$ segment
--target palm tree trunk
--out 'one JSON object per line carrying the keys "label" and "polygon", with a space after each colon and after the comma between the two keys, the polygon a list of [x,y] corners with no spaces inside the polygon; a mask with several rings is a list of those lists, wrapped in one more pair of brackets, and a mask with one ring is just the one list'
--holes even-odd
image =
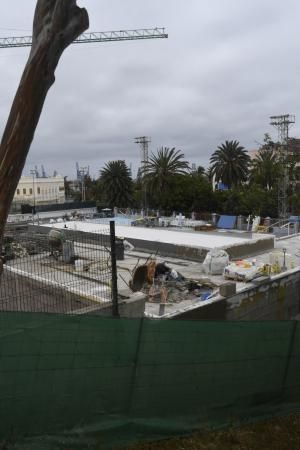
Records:
{"label": "palm tree trunk", "polygon": [[0,241],[1,243],[9,209],[29,151],[48,91],[55,80],[55,70],[63,52],[89,25],[88,15],[85,9],[77,7],[76,0],[38,0],[35,11],[33,26],[33,41],[31,51],[22,76],[17,92],[14,99],[0,146]]}

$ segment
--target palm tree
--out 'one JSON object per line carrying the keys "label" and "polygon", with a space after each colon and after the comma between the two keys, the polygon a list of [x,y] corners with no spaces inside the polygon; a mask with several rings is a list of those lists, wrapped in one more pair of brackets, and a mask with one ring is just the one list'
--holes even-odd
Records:
{"label": "palm tree", "polygon": [[199,165],[195,173],[199,176],[202,177],[206,177],[207,175],[206,170],[203,166]]}
{"label": "palm tree", "polygon": [[245,149],[240,144],[238,141],[227,141],[226,139],[225,143],[221,144],[213,154],[210,159],[211,166],[210,169],[211,175],[215,176],[216,181],[221,181],[230,188],[246,181],[249,170],[250,158]]}
{"label": "palm tree", "polygon": [[268,190],[272,189],[276,185],[282,173],[282,168],[280,162],[279,156],[277,151],[270,147],[262,147],[258,152],[258,153],[251,163],[250,181],[260,185]]}
{"label": "palm tree", "polygon": [[105,198],[105,202],[106,201],[110,207],[128,207],[132,200],[132,180],[130,175],[130,171],[126,164],[123,160],[109,161],[105,166],[100,172],[100,180]]}
{"label": "palm tree", "polygon": [[156,195],[158,200],[157,202],[160,207],[164,206],[167,198],[170,194],[170,190],[172,182],[176,176],[189,174],[189,164],[184,158],[184,154],[179,150],[175,150],[175,148],[162,147],[157,150],[157,154],[152,154],[147,162],[144,163],[143,175],[144,179],[152,194]]}

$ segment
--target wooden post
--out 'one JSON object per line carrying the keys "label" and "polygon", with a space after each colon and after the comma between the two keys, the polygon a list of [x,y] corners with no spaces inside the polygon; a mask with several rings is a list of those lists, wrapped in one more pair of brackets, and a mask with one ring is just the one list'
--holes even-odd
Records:
{"label": "wooden post", "polygon": [[75,0],[37,0],[34,18],[32,48],[17,91],[12,106],[0,145],[0,241],[1,243],[9,209],[29,151],[48,91],[55,80],[55,69],[64,50],[83,32],[89,27],[89,20],[87,10],[78,7]]}

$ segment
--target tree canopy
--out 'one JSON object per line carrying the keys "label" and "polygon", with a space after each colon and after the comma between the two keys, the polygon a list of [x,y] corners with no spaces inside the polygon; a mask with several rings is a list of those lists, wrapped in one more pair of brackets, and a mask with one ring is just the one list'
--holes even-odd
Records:
{"label": "tree canopy", "polygon": [[226,139],[225,143],[221,144],[213,154],[210,159],[210,174],[215,177],[216,182],[222,182],[230,188],[247,181],[248,174],[249,172],[250,158],[246,150],[240,145],[238,141],[227,141]]}
{"label": "tree canopy", "polygon": [[[196,170],[192,171],[182,151],[167,147],[160,147],[139,170],[135,180],[131,179],[129,168],[123,160],[109,161],[102,169],[98,180],[85,179],[85,184],[87,188],[86,198],[97,201],[98,205],[113,207],[141,209],[144,203],[144,190],[146,182],[148,207],[153,210],[159,209],[162,213],[171,214],[174,210],[188,214],[192,212],[205,213],[216,212],[220,214],[240,214],[244,215],[255,214],[276,217],[278,206],[278,185],[283,173],[280,143],[273,142],[267,134],[264,141],[254,159],[250,160],[249,153],[236,141],[224,141],[211,156],[211,165],[206,169],[202,166],[198,166]],[[289,181],[288,194],[290,210],[293,214],[300,214],[300,203],[299,199],[300,187],[300,180],[299,157],[293,153],[287,160],[287,165],[289,172]],[[225,191],[213,191],[213,177],[227,185],[229,189]]]}
{"label": "tree canopy", "polygon": [[184,158],[184,154],[179,150],[174,149],[176,148],[161,147],[156,154],[152,153],[149,159],[145,164],[142,172],[144,181],[147,185],[151,194],[159,199],[158,204],[159,207],[164,207],[170,194],[171,187],[176,176],[181,175],[187,175],[189,172],[189,163]]}
{"label": "tree canopy", "polygon": [[131,205],[132,201],[132,179],[130,174],[130,170],[126,164],[123,160],[109,161],[100,172],[100,180],[102,191],[104,195],[104,199],[109,207],[116,207],[125,208]]}
{"label": "tree canopy", "polygon": [[282,173],[282,169],[278,155],[278,153],[272,148],[261,148],[256,156],[251,163],[250,181],[255,183],[269,190],[273,188],[278,185],[278,180]]}

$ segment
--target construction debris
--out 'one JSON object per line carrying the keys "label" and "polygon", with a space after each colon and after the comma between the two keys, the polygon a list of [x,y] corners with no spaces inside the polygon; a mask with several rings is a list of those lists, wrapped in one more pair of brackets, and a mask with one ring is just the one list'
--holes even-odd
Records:
{"label": "construction debris", "polygon": [[239,260],[241,261],[232,262],[227,266],[225,267],[224,272],[224,279],[231,279],[237,281],[247,282],[252,280],[255,278],[260,276],[261,274],[260,268],[255,265],[255,263],[247,260]]}
{"label": "construction debris", "polygon": [[148,301],[153,302],[166,304],[171,303],[179,303],[184,300],[206,300],[214,294],[215,286],[206,278],[202,280],[187,279],[181,274],[169,266],[164,262],[160,263],[156,263],[156,260],[152,259],[146,264],[139,265],[134,271],[132,279],[129,283],[130,287],[134,292],[141,291],[148,294]]}

